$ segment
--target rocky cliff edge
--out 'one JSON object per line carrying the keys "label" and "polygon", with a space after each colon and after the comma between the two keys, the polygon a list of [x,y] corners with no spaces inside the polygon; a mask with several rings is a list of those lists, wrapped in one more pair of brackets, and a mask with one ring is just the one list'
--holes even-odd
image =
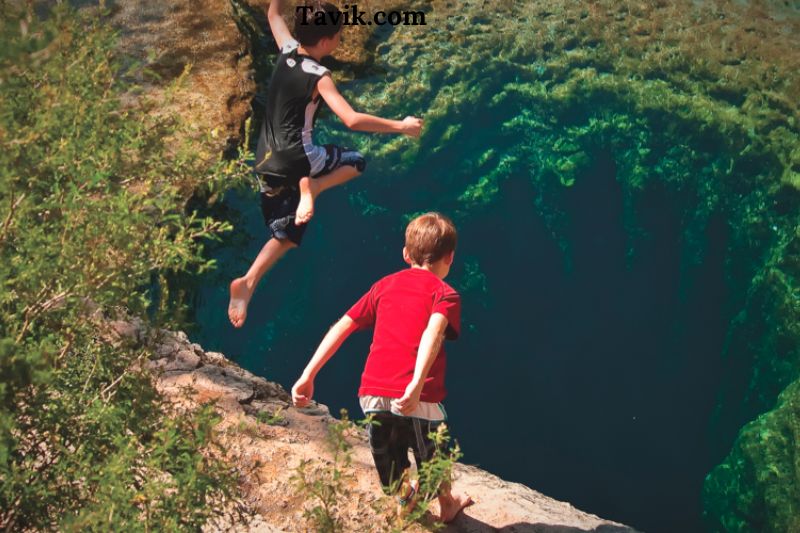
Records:
{"label": "rocky cliff edge", "polygon": [[[310,474],[330,467],[333,458],[326,444],[327,427],[334,421],[325,405],[317,404],[311,408],[297,409],[291,406],[289,395],[282,386],[246,371],[219,353],[206,351],[182,332],[148,331],[141,321],[114,321],[113,326],[120,338],[148,346],[150,357],[145,366],[151,371],[157,388],[176,410],[191,408],[211,402],[220,417],[216,438],[218,445],[215,452],[235,468],[246,513],[231,514],[229,518],[209,526],[208,531],[305,531],[313,529],[303,515],[316,502],[300,493],[292,479],[302,461],[309,461]],[[632,528],[580,511],[567,503],[558,501],[520,484],[507,482],[474,466],[456,464],[456,488],[471,495],[477,502],[442,531],[449,532],[618,532],[634,532]],[[355,429],[346,437],[353,448],[351,465],[343,469],[344,489],[335,510],[349,532],[374,530],[386,521],[386,504],[373,465],[368,443],[363,431]],[[438,512],[434,503],[431,512]]]}

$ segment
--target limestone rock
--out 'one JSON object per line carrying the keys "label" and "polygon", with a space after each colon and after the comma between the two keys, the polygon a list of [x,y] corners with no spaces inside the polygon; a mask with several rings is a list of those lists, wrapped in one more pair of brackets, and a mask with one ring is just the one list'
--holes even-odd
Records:
{"label": "limestone rock", "polygon": [[201,363],[200,357],[193,352],[184,349],[171,353],[172,357],[159,359],[148,362],[148,367],[152,370],[162,370],[166,372],[185,371],[189,371],[197,368]]}
{"label": "limestone rock", "polygon": [[251,400],[255,394],[255,390],[251,383],[222,368],[211,366],[205,366],[193,372],[192,373],[192,383],[199,393],[211,397],[231,396],[242,402]]}
{"label": "limestone rock", "polygon": [[204,362],[208,364],[222,364],[226,359],[224,355],[218,352],[205,352],[204,357]]}
{"label": "limestone rock", "polygon": [[494,475],[473,466],[457,465],[454,484],[458,489],[471,495],[477,500],[476,504],[467,510],[466,516],[460,517],[453,526],[444,529],[445,532],[486,533],[498,531],[492,524],[506,524],[498,529],[503,533],[520,532],[531,533],[541,531],[552,531],[556,525],[564,531],[590,531],[600,533],[628,533],[636,531],[628,527],[603,520],[596,516],[581,511],[567,503],[554,500],[521,484],[507,482]]}
{"label": "limestone rock", "polygon": [[135,342],[139,342],[144,332],[144,324],[141,319],[135,318],[137,319],[125,320],[114,320],[109,322],[108,324],[117,336],[121,339],[126,339]]}
{"label": "limestone rock", "polygon": [[[315,402],[309,408],[297,409],[291,406],[289,395],[281,386],[243,369],[220,354],[206,352],[182,333],[156,332],[157,353],[165,355],[149,363],[160,371],[156,375],[158,389],[170,400],[178,404],[214,401],[222,419],[218,428],[225,460],[236,467],[239,473],[241,492],[251,508],[249,515],[236,514],[214,521],[203,530],[207,532],[291,532],[313,530],[302,516],[310,502],[297,494],[292,477],[301,461],[309,461],[308,471],[316,475],[333,464],[326,443],[327,427],[333,420],[327,406]],[[443,531],[478,533],[486,532],[591,531],[599,533],[632,532],[630,528],[578,510],[567,503],[557,501],[520,484],[507,482],[474,466],[457,465],[455,485],[458,491],[470,494],[477,502]],[[379,512],[388,505],[380,489],[365,432],[355,430],[346,437],[353,447],[353,463],[343,471],[348,491],[337,506],[347,531],[362,531],[386,519]]]}

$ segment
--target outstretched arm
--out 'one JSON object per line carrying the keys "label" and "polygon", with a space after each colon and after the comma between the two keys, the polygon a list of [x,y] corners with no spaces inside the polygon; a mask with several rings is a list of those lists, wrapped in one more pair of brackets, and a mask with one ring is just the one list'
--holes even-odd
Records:
{"label": "outstretched arm", "polygon": [[271,0],[267,12],[268,21],[272,32],[279,49],[282,49],[287,42],[292,39],[292,35],[281,14],[282,0]]}
{"label": "outstretched arm", "polygon": [[321,342],[305,369],[302,375],[292,388],[292,399],[295,407],[303,407],[309,404],[313,396],[314,380],[319,371],[336,352],[351,333],[357,329],[357,325],[349,316],[345,315],[336,323],[330,329]]}
{"label": "outstretched arm", "polygon": [[369,114],[356,112],[339,92],[330,76],[325,75],[318,81],[317,87],[321,95],[330,108],[342,121],[347,127],[353,130],[381,133],[401,133],[413,137],[419,136],[423,123],[421,119],[410,116],[401,121],[385,119]]}
{"label": "outstretched arm", "polygon": [[403,415],[410,415],[418,406],[425,379],[440,350],[448,323],[447,317],[440,313],[432,313],[427,326],[422,335],[417,355],[414,373],[411,381],[407,386],[403,397],[393,402]]}

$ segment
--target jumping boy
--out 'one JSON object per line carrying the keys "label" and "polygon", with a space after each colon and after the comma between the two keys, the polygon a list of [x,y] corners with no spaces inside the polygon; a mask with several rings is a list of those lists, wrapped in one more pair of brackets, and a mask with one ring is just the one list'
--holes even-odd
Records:
{"label": "jumping boy", "polygon": [[265,118],[260,133],[256,156],[255,170],[260,176],[262,214],[271,236],[245,275],[232,281],[230,287],[229,319],[235,327],[241,327],[246,319],[247,307],[259,280],[289,249],[300,245],[307,223],[313,215],[315,198],[323,191],[351,180],[363,171],[366,163],[361,153],[330,145],[314,145],[312,132],[321,98],[349,129],[360,131],[398,133],[418,138],[422,125],[420,118],[408,117],[401,121],[385,119],[354,111],[338,91],[327,68],[319,63],[322,58],[332,53],[340,43],[342,23],[338,8],[329,3],[316,1],[307,6],[298,6],[295,13],[294,39],[281,15],[282,0],[272,0],[267,11],[270,27],[280,51],[268,89]]}
{"label": "jumping boy", "polygon": [[[374,462],[383,487],[399,486],[401,505],[413,499],[419,483],[408,481],[404,471],[409,467],[408,450],[412,448],[418,468],[433,457],[436,444],[427,436],[447,419],[441,403],[446,395],[444,383],[446,361],[443,339],[457,339],[460,327],[460,296],[443,279],[447,276],[453,261],[457,237],[456,229],[448,218],[438,213],[427,213],[412,220],[406,230],[403,258],[411,267],[385,277],[374,284],[326,334],[292,391],[293,404],[298,407],[307,406],[313,395],[315,376],[352,332],[374,326],[374,334],[358,393],[361,406],[365,414],[373,413],[378,424],[369,426],[369,438]],[[444,522],[451,522],[461,510],[473,503],[469,496],[451,494],[448,484],[442,486],[439,493],[440,519]]]}

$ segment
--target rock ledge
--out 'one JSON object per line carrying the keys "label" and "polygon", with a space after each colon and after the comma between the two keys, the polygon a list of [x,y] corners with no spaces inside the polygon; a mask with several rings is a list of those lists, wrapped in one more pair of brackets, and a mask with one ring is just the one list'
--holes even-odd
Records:
{"label": "rock ledge", "polygon": [[[224,458],[238,468],[240,489],[246,505],[256,513],[250,518],[212,526],[209,531],[304,531],[308,529],[302,513],[310,504],[297,495],[291,478],[301,461],[310,461],[312,471],[330,464],[330,455],[326,448],[325,438],[328,425],[333,419],[324,405],[318,404],[311,409],[296,409],[290,405],[290,396],[282,386],[248,372],[218,353],[205,351],[182,332],[159,331],[147,333],[139,320],[114,322],[114,328],[121,337],[151,345],[151,355],[145,366],[153,371],[156,387],[170,403],[183,407],[193,407],[206,402],[213,402],[222,419],[218,426],[218,440],[224,451]],[[470,494],[477,502],[443,531],[452,532],[633,532],[631,528],[581,511],[568,504],[548,497],[521,484],[508,482],[476,467],[458,464],[456,468],[456,489]],[[353,461],[345,476],[348,488],[337,508],[348,530],[357,531],[375,530],[381,519],[374,507],[382,498],[365,434],[355,433],[348,438],[353,446]]]}

